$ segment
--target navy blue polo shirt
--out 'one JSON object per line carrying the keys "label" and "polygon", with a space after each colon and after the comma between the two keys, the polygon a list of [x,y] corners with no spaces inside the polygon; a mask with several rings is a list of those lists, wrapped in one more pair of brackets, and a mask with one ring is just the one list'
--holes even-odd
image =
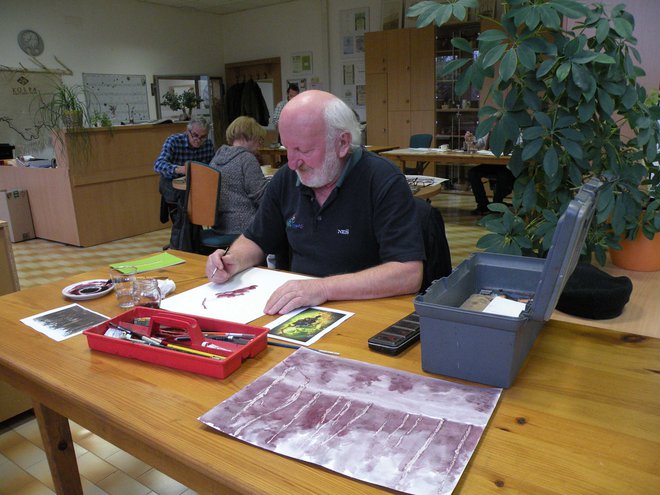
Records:
{"label": "navy blue polo shirt", "polygon": [[421,228],[416,218],[413,196],[403,174],[388,160],[355,146],[339,181],[322,207],[316,201],[313,190],[301,184],[295,172],[284,165],[275,175],[266,189],[256,216],[244,235],[260,246],[265,253],[279,253],[291,249],[291,271],[317,276],[351,273],[391,261],[405,262],[425,260]]}

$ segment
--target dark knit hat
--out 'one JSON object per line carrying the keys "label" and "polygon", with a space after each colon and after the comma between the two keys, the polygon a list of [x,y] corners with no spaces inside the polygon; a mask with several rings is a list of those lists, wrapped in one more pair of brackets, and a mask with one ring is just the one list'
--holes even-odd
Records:
{"label": "dark knit hat", "polygon": [[557,309],[568,314],[589,319],[608,319],[617,317],[621,314],[625,305],[629,300],[633,286],[631,280],[624,276],[614,277],[592,265],[584,263],[579,263],[568,280],[557,304]]}

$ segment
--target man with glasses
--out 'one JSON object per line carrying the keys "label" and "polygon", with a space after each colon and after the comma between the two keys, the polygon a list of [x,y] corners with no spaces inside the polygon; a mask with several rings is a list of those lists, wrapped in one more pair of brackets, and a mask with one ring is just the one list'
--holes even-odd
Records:
{"label": "man with glasses", "polygon": [[190,161],[196,161],[208,164],[214,156],[214,149],[212,141],[208,139],[209,129],[209,122],[201,116],[190,120],[187,126],[186,132],[174,134],[167,138],[159,155],[154,164],[154,169],[160,176],[159,190],[162,196],[161,205],[166,205],[166,209],[161,207],[161,221],[166,222],[168,215],[172,222],[172,230],[169,247],[176,248],[182,221],[182,203],[186,192],[173,188],[172,180],[185,174],[185,162]]}

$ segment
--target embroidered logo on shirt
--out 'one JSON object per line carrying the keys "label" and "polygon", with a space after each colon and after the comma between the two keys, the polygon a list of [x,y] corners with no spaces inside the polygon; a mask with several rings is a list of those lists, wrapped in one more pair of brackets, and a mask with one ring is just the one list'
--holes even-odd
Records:
{"label": "embroidered logo on shirt", "polygon": [[292,217],[287,220],[286,225],[287,229],[297,230],[301,230],[305,227],[301,224],[296,223],[295,214]]}
{"label": "embroidered logo on shirt", "polygon": [[348,229],[338,229],[337,232],[338,234],[343,235],[348,235],[350,234],[350,230]]}

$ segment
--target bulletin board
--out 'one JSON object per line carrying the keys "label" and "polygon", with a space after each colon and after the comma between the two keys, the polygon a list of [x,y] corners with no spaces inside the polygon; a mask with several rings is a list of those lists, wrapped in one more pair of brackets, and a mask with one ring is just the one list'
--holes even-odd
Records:
{"label": "bulletin board", "polygon": [[[101,74],[89,73],[82,73],[84,88],[95,96],[101,112],[105,112],[115,125],[132,122],[136,123],[150,120],[146,79],[146,75]],[[94,102],[87,102],[92,112],[96,109]]]}

